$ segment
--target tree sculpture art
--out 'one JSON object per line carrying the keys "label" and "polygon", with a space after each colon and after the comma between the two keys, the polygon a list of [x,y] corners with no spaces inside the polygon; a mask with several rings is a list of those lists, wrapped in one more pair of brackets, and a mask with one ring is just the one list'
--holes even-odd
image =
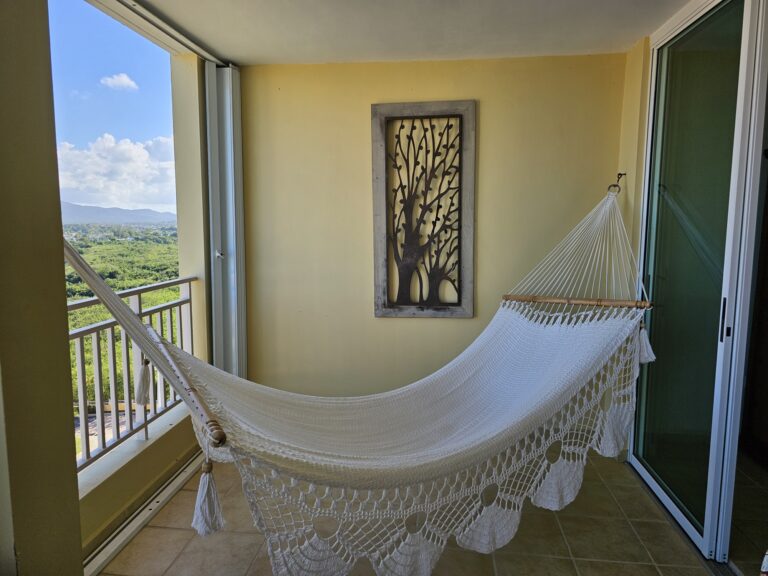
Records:
{"label": "tree sculpture art", "polygon": [[389,284],[389,300],[398,305],[415,305],[434,306],[455,305],[460,299],[461,220],[462,144],[461,117],[431,117],[390,119],[387,128],[387,217],[387,232],[388,254],[391,259],[390,268],[395,267],[397,281]]}
{"label": "tree sculpture art", "polygon": [[468,318],[474,315],[474,246],[475,102],[471,100],[372,104],[371,110],[374,258],[374,312],[377,317],[439,317]]}

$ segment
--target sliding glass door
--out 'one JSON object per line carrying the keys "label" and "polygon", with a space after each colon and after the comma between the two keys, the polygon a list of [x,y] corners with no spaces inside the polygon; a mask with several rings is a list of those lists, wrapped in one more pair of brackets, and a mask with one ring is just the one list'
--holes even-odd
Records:
{"label": "sliding glass door", "polygon": [[657,54],[648,197],[644,279],[654,306],[647,319],[650,337],[658,359],[641,373],[632,460],[707,555],[711,555],[713,502],[719,489],[719,472],[711,457],[722,445],[713,440],[713,424],[718,416],[717,390],[727,379],[727,367],[721,347],[730,330],[725,320],[727,293],[724,283],[727,267],[732,165],[737,114],[743,10],[743,0],[725,1],[658,49]]}

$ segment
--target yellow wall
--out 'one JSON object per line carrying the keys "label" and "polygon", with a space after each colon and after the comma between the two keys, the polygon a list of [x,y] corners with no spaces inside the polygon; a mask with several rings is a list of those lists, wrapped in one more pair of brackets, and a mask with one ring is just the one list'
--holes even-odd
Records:
{"label": "yellow wall", "polygon": [[623,192],[620,199],[627,228],[634,247],[638,247],[641,231],[640,226],[645,150],[645,136],[647,119],[648,91],[650,71],[650,50],[648,37],[638,41],[627,54],[626,60],[618,172],[624,172],[628,174],[622,181]]}
{"label": "yellow wall", "polygon": [[[0,142],[0,247],[0,357],[5,430],[3,435],[7,446],[7,469],[0,472],[8,478],[12,507],[11,521],[18,573],[22,575],[75,574],[82,573],[72,410],[72,390],[70,378],[62,234],[53,114],[47,8],[45,0],[31,0],[24,2],[0,2],[0,114],[1,137]],[[4,529],[8,529],[8,510],[2,509]],[[3,558],[3,567],[14,559]]]}
{"label": "yellow wall", "polygon": [[[249,364],[249,378],[275,387],[314,394],[366,394],[400,386],[429,373],[453,357],[481,331],[498,306],[499,300],[604,194],[617,171],[624,117],[625,54],[473,61],[319,65],[251,66],[242,69],[242,86]],[[474,98],[477,102],[476,251],[476,317],[472,319],[374,319],[370,107],[372,103]]]}
{"label": "yellow wall", "polygon": [[208,331],[207,244],[206,230],[208,221],[207,206],[207,162],[205,132],[205,112],[204,72],[202,61],[194,54],[173,55],[171,61],[173,105],[175,168],[180,276],[196,276],[199,280],[192,285],[193,326],[193,345],[195,356],[208,361],[209,353]]}

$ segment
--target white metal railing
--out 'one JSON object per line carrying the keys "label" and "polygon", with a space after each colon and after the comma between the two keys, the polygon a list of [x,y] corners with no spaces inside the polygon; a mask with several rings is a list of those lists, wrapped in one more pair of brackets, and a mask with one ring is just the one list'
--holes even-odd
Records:
{"label": "white metal railing", "polygon": [[[180,398],[152,365],[150,372],[150,403],[146,406],[136,405],[133,399],[135,380],[139,373],[142,360],[141,350],[125,333],[112,317],[69,330],[71,360],[73,368],[75,432],[77,448],[77,467],[79,471],[131,436],[142,431],[147,438],[149,423],[179,402]],[[191,284],[196,277],[184,277],[118,292],[145,323],[151,324],[162,337],[192,354]],[[72,312],[100,305],[98,298],[89,298],[68,303],[68,311]],[[157,291],[171,289],[171,295],[145,308],[145,301],[151,293],[158,300]]]}

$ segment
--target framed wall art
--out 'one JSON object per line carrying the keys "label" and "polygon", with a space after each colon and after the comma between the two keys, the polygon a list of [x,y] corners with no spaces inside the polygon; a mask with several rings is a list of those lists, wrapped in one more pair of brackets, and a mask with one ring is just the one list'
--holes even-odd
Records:
{"label": "framed wall art", "polygon": [[435,102],[376,104],[372,106],[373,193],[374,201],[375,315],[379,317],[472,317],[474,296],[474,255],[475,101],[443,101]]}

